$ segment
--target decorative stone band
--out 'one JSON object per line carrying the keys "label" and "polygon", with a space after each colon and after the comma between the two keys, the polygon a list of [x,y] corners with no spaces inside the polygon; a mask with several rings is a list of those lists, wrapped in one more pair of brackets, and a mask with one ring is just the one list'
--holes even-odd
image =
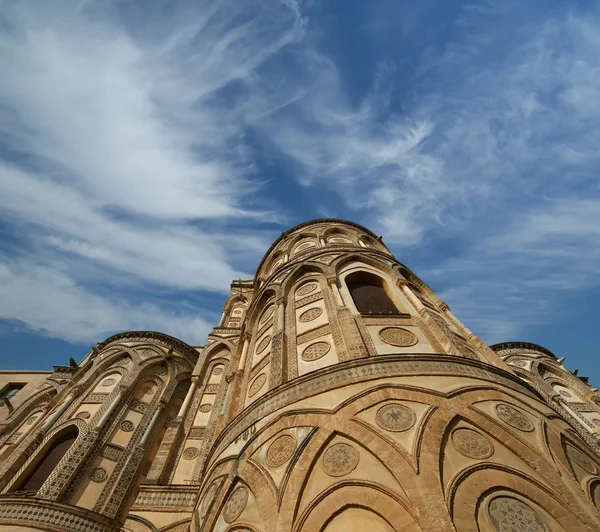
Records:
{"label": "decorative stone band", "polygon": [[376,379],[391,375],[456,375],[473,377],[505,386],[535,396],[528,386],[511,373],[482,362],[446,354],[404,354],[400,357],[394,354],[367,358],[355,359],[317,370],[270,390],[258,399],[221,432],[214,445],[208,458],[217,456],[249,427],[269,414],[304,397],[352,383]]}
{"label": "decorative stone band", "polygon": [[137,497],[132,509],[152,508],[159,507],[172,508],[174,507],[191,510],[197,501],[197,489],[185,487],[172,487],[162,488],[153,487],[149,488],[142,487],[140,492]]}
{"label": "decorative stone band", "polygon": [[46,500],[34,498],[2,497],[0,501],[0,529],[10,525],[37,528],[57,532],[116,532],[121,528],[117,522],[104,516],[86,509],[73,506],[69,506]]}

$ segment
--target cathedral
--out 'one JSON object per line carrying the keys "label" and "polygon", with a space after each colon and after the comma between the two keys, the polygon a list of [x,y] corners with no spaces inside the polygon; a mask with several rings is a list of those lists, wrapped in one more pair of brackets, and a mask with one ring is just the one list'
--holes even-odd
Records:
{"label": "cathedral", "polygon": [[286,230],[268,249],[252,280],[233,281],[220,321],[200,347],[158,332],[135,331],[118,334],[96,344],[80,363],[54,367],[54,371],[0,371],[0,530],[79,532],[417,532],[547,532],[600,530],[600,392],[544,347],[521,341],[488,346],[470,331],[419,277],[395,258],[376,234],[353,222],[320,218]]}

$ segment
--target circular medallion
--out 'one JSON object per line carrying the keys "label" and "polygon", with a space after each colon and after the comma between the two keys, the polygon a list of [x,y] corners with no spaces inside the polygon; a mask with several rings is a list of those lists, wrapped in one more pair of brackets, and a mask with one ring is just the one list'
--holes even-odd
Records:
{"label": "circular medallion", "polygon": [[106,387],[108,387],[113,385],[116,383],[116,379],[112,378],[107,378],[109,379],[105,379],[101,384],[101,386]]}
{"label": "circular medallion", "polygon": [[120,425],[121,430],[126,431],[124,432],[129,432],[133,431],[134,427],[134,423],[129,420],[125,420],[121,422]]}
{"label": "circular medallion", "polygon": [[496,412],[499,418],[507,424],[521,431],[530,432],[534,430],[534,426],[530,420],[519,410],[507,404],[498,404],[496,407]]}
{"label": "circular medallion", "polygon": [[559,390],[559,394],[563,397],[568,398],[572,398],[573,396],[571,393],[565,390]]}
{"label": "circular medallion", "polygon": [[328,239],[328,242],[333,243],[350,243],[352,242],[348,239],[343,237],[333,237]]}
{"label": "circular medallion", "polygon": [[317,289],[317,284],[315,283],[308,283],[303,285],[297,289],[296,294],[297,296],[302,297],[307,295],[313,292]]}
{"label": "circular medallion", "polygon": [[275,306],[271,305],[264,311],[259,320],[259,324],[263,324],[273,316],[275,310]]}
{"label": "circular medallion", "polygon": [[199,411],[203,413],[207,413],[211,411],[212,407],[212,405],[208,403],[204,403],[206,404],[202,404],[199,408]]}
{"label": "circular medallion", "polygon": [[200,519],[204,519],[208,513],[209,509],[213,502],[217,492],[219,485],[219,481],[215,480],[211,485],[207,491],[204,497],[200,506],[199,513]]}
{"label": "circular medallion", "polygon": [[217,366],[213,368],[212,373],[214,375],[221,375],[223,372],[223,366]]}
{"label": "circular medallion", "polygon": [[546,532],[546,529],[541,518],[532,508],[520,501],[511,497],[500,496],[493,499],[488,506],[488,514],[493,525],[498,532]]}
{"label": "circular medallion", "polygon": [[245,509],[248,499],[249,494],[247,488],[243,486],[239,486],[232,494],[226,504],[223,513],[223,517],[226,523],[231,523],[237,519]]}
{"label": "circular medallion", "polygon": [[595,464],[588,456],[584,454],[580,451],[572,446],[567,445],[567,453],[570,459],[577,464],[586,471],[593,474],[597,474],[598,470]]}
{"label": "circular medallion", "polygon": [[301,355],[302,360],[309,362],[318,360],[326,355],[330,351],[331,347],[329,343],[322,341],[313,343],[305,348]]}
{"label": "circular medallion", "polygon": [[107,473],[105,469],[101,468],[94,468],[96,469],[92,470],[89,476],[92,481],[97,482],[101,482],[105,481],[107,477]]}
{"label": "circular medallion", "polygon": [[27,425],[31,425],[38,419],[37,416],[32,416],[26,421]]}
{"label": "circular medallion", "polygon": [[155,374],[159,376],[165,375],[167,372],[167,368],[164,366],[160,365],[156,367]]}
{"label": "circular medallion", "polygon": [[288,461],[292,456],[296,448],[296,440],[290,433],[277,437],[274,442],[269,446],[266,457],[267,464],[271,467],[279,467]]}
{"label": "circular medallion", "polygon": [[266,381],[268,376],[264,373],[259,374],[250,385],[248,394],[250,398],[251,397],[254,396],[262,387]]}
{"label": "circular medallion", "polygon": [[140,352],[140,356],[144,358],[156,355],[156,354],[153,350],[147,349],[145,349]]}
{"label": "circular medallion", "polygon": [[144,392],[146,396],[147,395],[153,395],[155,392],[155,388],[151,386],[150,386],[146,388]]}
{"label": "circular medallion", "polygon": [[356,468],[358,464],[359,458],[358,452],[351,446],[345,443],[337,443],[328,448],[323,457],[322,462],[322,467],[327,474],[334,477],[340,477],[346,475]]}
{"label": "circular medallion", "polygon": [[200,450],[196,447],[187,447],[183,452],[182,457],[186,460],[191,460],[197,457]]}
{"label": "circular medallion", "polygon": [[259,342],[256,348],[255,353],[256,354],[258,354],[262,352],[266,349],[269,344],[271,340],[271,336],[267,335]]}
{"label": "circular medallion", "polygon": [[81,419],[86,419],[90,418],[91,415],[90,412],[86,411],[81,411],[77,413],[75,417]]}
{"label": "circular medallion", "polygon": [[483,459],[487,458],[493,454],[493,447],[489,440],[479,433],[473,430],[465,428],[458,428],[452,432],[452,441],[457,451],[467,457],[475,459]]}
{"label": "circular medallion", "polygon": [[314,243],[312,242],[305,242],[299,245],[294,249],[294,253],[298,253],[309,249],[315,247]]}
{"label": "circular medallion", "polygon": [[394,327],[386,327],[379,332],[379,336],[382,341],[390,345],[400,347],[409,347],[415,345],[418,341],[417,337],[411,332],[405,329]]}
{"label": "circular medallion", "polygon": [[416,420],[415,414],[406,406],[398,403],[389,403],[378,409],[376,416],[376,422],[383,429],[394,432],[399,432],[407,430],[413,426]]}
{"label": "circular medallion", "polygon": [[322,315],[323,311],[324,310],[318,307],[314,307],[314,308],[309,309],[301,314],[299,317],[299,321],[304,323],[312,321],[316,319]]}
{"label": "circular medallion", "polygon": [[600,427],[600,418],[592,418],[592,422],[595,426]]}

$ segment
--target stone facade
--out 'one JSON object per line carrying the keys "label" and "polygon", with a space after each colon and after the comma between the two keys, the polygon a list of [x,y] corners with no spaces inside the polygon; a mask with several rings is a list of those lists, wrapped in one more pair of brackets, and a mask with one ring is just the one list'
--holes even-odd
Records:
{"label": "stone facade", "polygon": [[540,346],[525,343],[485,344],[471,333],[417,276],[392,256],[380,239],[362,226],[339,220],[318,220],[300,225],[282,234],[266,253],[253,280],[233,282],[220,322],[198,349],[166,335],[147,331],[118,334],[95,346],[79,365],[57,366],[52,373],[0,373],[2,387],[23,386],[0,412],[0,530],[230,532],[445,531],[600,531],[600,393],[583,379],[564,369],[562,361]]}

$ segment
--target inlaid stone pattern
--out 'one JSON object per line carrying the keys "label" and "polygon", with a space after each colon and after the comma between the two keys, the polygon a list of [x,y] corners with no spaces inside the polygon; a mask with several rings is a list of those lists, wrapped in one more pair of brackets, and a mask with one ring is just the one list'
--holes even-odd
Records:
{"label": "inlaid stone pattern", "polygon": [[258,354],[262,352],[266,349],[269,344],[271,340],[271,337],[272,336],[268,335],[262,339],[257,346],[254,354]]}
{"label": "inlaid stone pattern", "polygon": [[129,420],[125,420],[121,422],[120,425],[121,430],[126,431],[124,432],[129,432],[133,431],[134,427],[134,423]]}
{"label": "inlaid stone pattern", "polygon": [[116,383],[116,379],[112,378],[108,378],[103,381],[102,380],[101,386],[106,387],[108,387],[113,385]]}
{"label": "inlaid stone pattern", "polygon": [[284,464],[292,457],[297,445],[296,438],[288,433],[280,436],[273,441],[267,450],[266,461],[270,467],[278,467]]}
{"label": "inlaid stone pattern", "polygon": [[204,403],[206,404],[202,404],[199,408],[199,411],[203,413],[208,413],[212,409],[212,405],[209,403]]}
{"label": "inlaid stone pattern", "polygon": [[566,390],[560,390],[559,393],[562,396],[566,398],[572,398],[573,396],[571,393]]}
{"label": "inlaid stone pattern", "polygon": [[244,510],[247,504],[249,494],[247,487],[241,486],[235,490],[226,503],[223,513],[223,517],[226,523],[231,523],[236,520],[237,520]]}
{"label": "inlaid stone pattern", "polygon": [[106,470],[102,468],[95,468],[89,475],[91,480],[95,482],[104,482],[108,476]]}
{"label": "inlaid stone pattern", "polygon": [[600,427],[600,418],[594,418],[593,417],[592,422],[596,427]]}
{"label": "inlaid stone pattern", "polygon": [[191,460],[195,459],[198,455],[200,450],[196,447],[187,447],[183,452],[183,458],[186,460]]}
{"label": "inlaid stone pattern", "polygon": [[312,344],[305,348],[301,355],[302,360],[309,362],[315,361],[325,356],[331,350],[331,345],[327,342],[323,341],[319,341]]}
{"label": "inlaid stone pattern", "polygon": [[155,388],[151,386],[150,386],[146,388],[144,392],[146,396],[147,395],[153,395],[155,392]]}
{"label": "inlaid stone pattern", "polygon": [[314,307],[302,313],[299,317],[299,321],[304,323],[312,321],[316,319],[322,315],[323,309],[319,307]]}
{"label": "inlaid stone pattern", "polygon": [[205,520],[204,519],[208,513],[216,495],[219,487],[219,480],[215,480],[210,486],[201,502],[199,510],[199,515],[201,520]]}
{"label": "inlaid stone pattern", "polygon": [[223,372],[223,368],[221,367],[214,367],[212,371],[213,375],[221,375]]}
{"label": "inlaid stone pattern", "polygon": [[315,283],[309,283],[304,285],[297,289],[296,294],[297,296],[302,297],[307,295],[313,292],[317,289],[317,284]]}
{"label": "inlaid stone pattern", "polygon": [[493,448],[489,440],[479,433],[473,430],[465,428],[458,428],[452,434],[452,442],[457,451],[467,457],[475,459],[484,459],[490,457],[493,453]]}
{"label": "inlaid stone pattern", "polygon": [[322,461],[322,467],[327,474],[334,477],[340,477],[348,474],[355,469],[358,464],[359,458],[359,454],[351,445],[344,443],[337,443],[328,448],[326,452],[324,453]]}
{"label": "inlaid stone pattern", "polygon": [[275,306],[271,305],[264,311],[259,320],[259,324],[263,324],[273,316],[275,310]]}
{"label": "inlaid stone pattern", "polygon": [[546,528],[540,516],[530,507],[519,500],[509,497],[496,497],[490,503],[488,509],[488,514],[493,525],[498,532],[546,532]]}
{"label": "inlaid stone pattern", "polygon": [[27,425],[31,425],[39,418],[36,416],[32,416],[26,421]]}
{"label": "inlaid stone pattern", "polygon": [[398,347],[409,347],[415,345],[418,341],[417,336],[410,331],[402,328],[394,327],[386,327],[379,332],[379,336],[382,341],[390,345]]}
{"label": "inlaid stone pattern", "polygon": [[415,414],[407,407],[399,403],[391,403],[382,407],[377,411],[376,418],[377,424],[382,428],[388,431],[397,432],[405,431],[409,429],[414,425],[416,418]]}
{"label": "inlaid stone pattern", "polygon": [[596,466],[592,460],[573,446],[567,445],[567,453],[571,460],[577,464],[582,468],[588,472],[593,474],[597,474],[598,470]]}
{"label": "inlaid stone pattern", "polygon": [[496,412],[499,418],[507,424],[519,430],[526,432],[530,432],[534,430],[534,426],[528,418],[519,410],[507,404],[500,404],[496,406]]}
{"label": "inlaid stone pattern", "polygon": [[267,379],[267,375],[264,373],[259,374],[250,385],[248,395],[251,397],[255,395],[262,387],[263,386]]}

